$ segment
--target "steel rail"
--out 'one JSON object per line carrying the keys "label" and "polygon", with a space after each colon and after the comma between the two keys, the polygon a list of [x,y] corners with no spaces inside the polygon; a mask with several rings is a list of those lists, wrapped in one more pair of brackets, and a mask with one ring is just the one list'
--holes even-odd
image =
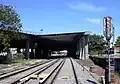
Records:
{"label": "steel rail", "polygon": [[70,59],[71,63],[74,75],[76,83],[77,84],[79,84],[76,73],[73,63],[71,59],[70,57]]}
{"label": "steel rail", "polygon": [[47,78],[46,80],[42,82],[42,84],[46,84],[46,83],[51,76],[53,76],[53,77],[49,83],[49,84],[53,84],[53,83],[55,79],[59,73],[65,62],[65,60],[64,60],[60,63],[59,64],[55,69],[54,67],[54,69],[51,73]]}
{"label": "steel rail", "polygon": [[40,64],[34,65],[28,68],[22,69],[9,73],[5,74],[0,76],[0,80],[4,79],[9,77],[20,73],[31,69],[37,67],[46,63],[50,62],[51,60],[44,62]]}
{"label": "steel rail", "polygon": [[90,73],[91,72],[87,69],[80,63],[76,60],[74,59],[77,63],[83,67],[83,69],[87,71],[99,84],[100,82]]}
{"label": "steel rail", "polygon": [[[54,61],[46,66],[44,66],[40,68],[29,74],[17,80],[16,80],[10,84],[15,84],[20,82],[20,80],[29,76],[33,74],[37,74],[43,71],[48,68],[52,65],[58,61],[60,60],[58,59],[55,61]],[[25,81],[25,82],[29,81],[29,79]]]}

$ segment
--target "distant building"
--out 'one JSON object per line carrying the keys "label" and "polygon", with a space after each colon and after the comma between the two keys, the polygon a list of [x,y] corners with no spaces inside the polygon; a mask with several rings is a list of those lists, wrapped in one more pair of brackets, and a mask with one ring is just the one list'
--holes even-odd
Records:
{"label": "distant building", "polygon": [[115,54],[120,54],[120,47],[115,47],[114,50]]}

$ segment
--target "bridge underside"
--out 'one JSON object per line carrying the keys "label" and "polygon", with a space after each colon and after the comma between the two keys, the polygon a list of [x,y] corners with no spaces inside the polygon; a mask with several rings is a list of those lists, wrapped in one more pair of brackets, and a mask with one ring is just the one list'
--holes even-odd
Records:
{"label": "bridge underside", "polygon": [[[29,39],[21,40],[18,41],[17,39],[15,42],[15,40],[11,42],[11,48],[17,48],[25,50],[27,56],[33,58],[46,58],[51,55],[49,55],[51,51],[55,51],[66,50],[68,51],[67,56],[69,56],[81,59],[87,59],[88,57],[88,37],[89,35],[84,32],[79,32],[75,33],[69,33],[57,34],[41,35],[27,35],[27,38]],[[33,53],[32,54],[32,55],[29,54]]]}

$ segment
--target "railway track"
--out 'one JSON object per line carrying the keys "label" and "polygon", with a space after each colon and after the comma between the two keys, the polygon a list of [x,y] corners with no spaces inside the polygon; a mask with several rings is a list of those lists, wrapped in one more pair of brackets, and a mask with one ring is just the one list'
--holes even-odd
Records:
{"label": "railway track", "polygon": [[[64,64],[65,60],[61,59],[59,61],[45,69],[46,70],[38,71],[38,72],[33,74],[33,76],[38,76],[34,78],[36,79],[33,78],[25,81],[18,82],[20,83],[17,84],[24,84],[22,83],[27,84],[46,84],[46,83],[50,78],[49,84],[51,84],[55,77],[53,78],[51,80],[51,77],[53,77],[53,74],[57,74],[56,72],[58,72],[58,71],[63,64]],[[54,75],[54,76],[55,76],[56,75]]]}
{"label": "railway track", "polygon": [[[65,84],[78,84],[78,82],[76,74],[72,60],[67,58],[68,59],[62,59],[57,62],[53,65],[46,69],[41,71],[37,71],[39,72],[33,74],[32,77],[34,77],[28,80],[24,80],[25,79],[27,78],[23,78],[23,80],[25,81],[22,81],[16,84],[62,84],[60,83]],[[59,80],[60,77],[60,82]],[[65,81],[68,80],[67,82]]]}
{"label": "railway track", "polygon": [[91,76],[90,72],[84,69],[83,68],[80,64],[77,63],[74,59],[70,58],[71,59],[66,59],[66,63],[65,61],[64,65],[59,72],[55,78],[52,82],[52,83],[47,82],[47,83],[44,84],[101,84],[92,76]]}
{"label": "railway track", "polygon": [[[51,84],[78,84],[78,82],[75,70],[73,63],[71,59],[71,58],[67,59],[66,60],[63,67],[61,69]],[[49,82],[48,84],[50,84]],[[47,83],[46,82],[46,84],[47,84]]]}
{"label": "railway track", "polygon": [[[90,71],[85,68],[82,64],[79,64],[81,63],[77,61],[79,60],[71,59],[74,60],[73,63],[76,69],[77,78],[79,83],[80,84],[101,84],[90,72]],[[79,74],[80,74],[80,75],[79,76]]]}
{"label": "railway track", "polygon": [[23,78],[36,72],[39,70],[44,68],[51,64],[51,65],[59,60],[57,59],[55,60],[54,60],[47,62],[44,63],[34,67],[32,67],[29,69],[25,70],[21,70],[16,72],[12,74],[4,75],[6,76],[1,76],[0,80],[0,84],[16,84],[16,82]]}
{"label": "railway track", "polygon": [[[54,64],[47,68],[39,71],[31,75],[32,77],[33,78],[29,79],[26,78],[31,77],[29,76],[20,80],[24,80],[22,81],[17,82],[17,84],[58,84],[62,82],[64,84],[65,80],[66,82],[67,77],[69,81],[66,83],[71,84],[69,83],[74,84],[78,84],[78,82],[76,74],[73,63],[71,59],[62,59],[60,60]],[[66,73],[66,72],[64,72],[65,67],[69,67],[67,73],[67,75],[63,73]],[[62,77],[63,80],[60,80],[59,82],[58,78],[61,77]],[[62,73],[62,76],[59,75],[61,75]]]}
{"label": "railway track", "polygon": [[33,65],[29,67],[16,70],[11,71],[6,73],[0,74],[0,80],[10,76],[13,75],[14,75],[21,72],[26,71],[35,67],[39,66],[48,62],[52,61],[52,59],[50,60],[46,60],[42,61],[36,65]]}
{"label": "railway track", "polygon": [[83,67],[74,60],[75,59],[69,58],[66,58],[62,59],[57,59],[52,61],[48,63],[42,64],[44,65],[39,66],[39,68],[33,68],[33,70],[30,70],[26,72],[22,72],[21,74],[14,75],[6,78],[0,81],[0,84],[99,84],[88,72],[87,70],[83,70]]}

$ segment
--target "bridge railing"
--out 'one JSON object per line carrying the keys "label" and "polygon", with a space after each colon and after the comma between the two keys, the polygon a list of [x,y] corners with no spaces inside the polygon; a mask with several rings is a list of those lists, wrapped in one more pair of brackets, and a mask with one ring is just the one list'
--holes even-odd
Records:
{"label": "bridge railing", "polygon": [[[1,22],[3,21],[0,21],[0,30],[5,30],[3,31],[10,30],[11,30],[12,27],[13,29],[13,25],[5,25]],[[41,34],[43,30],[41,28],[41,33],[39,32],[35,32],[31,31],[21,30],[21,33],[33,34],[34,35],[40,35]]]}
{"label": "bridge railing", "polygon": [[40,35],[42,33],[39,32],[27,31],[24,30],[20,32],[30,34],[36,35]]}

